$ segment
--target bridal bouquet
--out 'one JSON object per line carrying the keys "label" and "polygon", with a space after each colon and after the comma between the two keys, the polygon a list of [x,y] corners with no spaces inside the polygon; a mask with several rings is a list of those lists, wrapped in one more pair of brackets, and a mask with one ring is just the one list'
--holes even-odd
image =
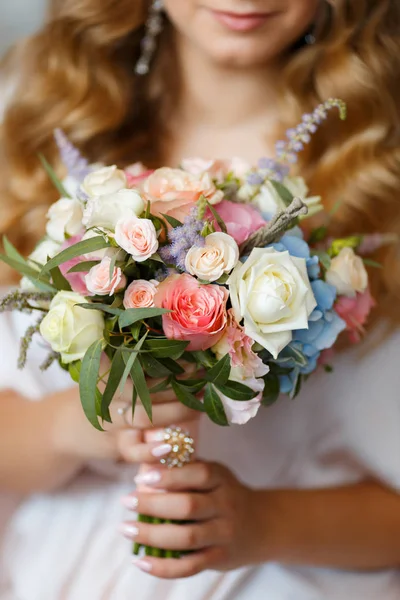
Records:
{"label": "bridal bouquet", "polygon": [[[1,309],[37,312],[40,318],[28,330],[21,343],[20,367],[24,366],[32,337],[39,333],[50,349],[43,370],[57,360],[79,385],[82,404],[88,420],[99,430],[110,418],[110,405],[130,377],[133,383],[132,412],[138,398],[152,420],[151,392],[172,388],[180,402],[193,409],[204,412],[218,425],[243,424],[255,417],[261,405],[271,405],[281,393],[297,396],[303,381],[321,365],[328,371],[327,352],[332,350],[340,333],[347,329],[353,342],[359,339],[372,304],[365,262],[359,255],[369,243],[361,234],[338,240],[329,238],[328,222],[306,235],[302,230],[303,218],[322,210],[319,197],[309,197],[303,178],[290,176],[289,166],[332,106],[338,108],[344,119],[345,107],[341,101],[330,100],[303,119],[298,128],[288,131],[287,140],[278,143],[276,159],[261,159],[256,169],[237,159],[229,161],[184,160],[180,169],[162,168],[151,172],[138,164],[123,171],[113,166],[90,165],[58,130],[55,135],[69,176],[61,183],[43,157],[42,162],[61,193],[61,199],[49,208],[46,236],[28,258],[22,257],[6,238],[1,259],[23,275],[20,288],[2,300]],[[169,466],[180,466],[191,459],[189,439],[185,450],[164,459]],[[193,363],[197,376],[185,380],[183,363]],[[149,390],[146,378],[161,378],[161,383]]]}

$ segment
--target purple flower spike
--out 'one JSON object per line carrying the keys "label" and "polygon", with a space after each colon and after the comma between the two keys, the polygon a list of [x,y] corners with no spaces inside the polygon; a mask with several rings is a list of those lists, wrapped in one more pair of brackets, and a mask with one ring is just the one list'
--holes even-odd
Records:
{"label": "purple flower spike", "polygon": [[56,129],[54,132],[54,137],[60,153],[61,159],[68,173],[68,175],[82,182],[84,179],[91,171],[89,163],[86,158],[83,157],[78,149],[69,141],[67,137],[61,129]]}

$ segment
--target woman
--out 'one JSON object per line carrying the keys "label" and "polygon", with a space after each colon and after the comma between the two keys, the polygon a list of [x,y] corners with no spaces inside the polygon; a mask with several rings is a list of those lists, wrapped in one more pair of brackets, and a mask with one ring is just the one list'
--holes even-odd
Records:
{"label": "woman", "polygon": [[[8,523],[4,539],[3,598],[17,600],[162,599],[297,600],[391,600],[400,596],[400,577],[396,569],[400,561],[400,413],[398,332],[361,359],[355,351],[346,351],[336,359],[334,375],[315,374],[295,403],[283,399],[242,428],[219,429],[203,421],[198,454],[205,460],[175,471],[162,471],[158,466],[159,443],[143,444],[140,431],[149,427],[140,409],[132,429],[117,414],[114,429],[105,435],[91,431],[81,414],[76,392],[57,369],[42,377],[37,372],[41,349],[37,347],[27,372],[15,376],[16,330],[25,328],[22,319],[12,322],[2,317],[2,384],[0,478],[4,488],[18,493],[42,492],[22,503]],[[284,0],[165,0],[162,31],[157,40],[159,1],[151,4],[129,0],[54,0],[49,25],[26,45],[15,59],[19,72],[14,97],[5,114],[2,135],[2,229],[24,250],[43,234],[43,216],[54,197],[36,159],[39,151],[56,163],[52,129],[61,126],[91,159],[129,164],[139,160],[150,166],[178,164],[183,156],[222,157],[237,155],[251,162],[264,155],[273,155],[274,142],[284,122],[295,124],[302,113],[332,95],[346,100],[350,113],[346,124],[327,123],[311,144],[303,165],[311,187],[331,205],[343,201],[331,224],[333,233],[399,231],[398,199],[400,127],[398,79],[400,8],[393,0]],[[380,311],[394,330],[400,297],[396,246],[382,253],[383,269],[375,273],[375,291]],[[197,551],[180,560],[147,558],[130,565],[129,546],[114,533],[118,521],[123,521],[122,534],[143,543]],[[122,456],[127,463],[146,462],[152,465],[147,493],[132,493],[132,475],[127,467],[115,468],[108,460]],[[192,418],[170,395],[156,398],[156,427]],[[184,518],[193,522],[187,526],[137,524],[118,502],[122,494],[125,507],[167,519]],[[141,48],[147,12],[151,16],[142,55]],[[43,400],[29,405],[26,398]]]}

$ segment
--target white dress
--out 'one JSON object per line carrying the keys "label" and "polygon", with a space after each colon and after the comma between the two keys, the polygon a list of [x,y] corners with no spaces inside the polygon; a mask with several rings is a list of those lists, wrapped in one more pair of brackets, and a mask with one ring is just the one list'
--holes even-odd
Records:
{"label": "white dress", "polygon": [[[128,517],[120,502],[120,497],[133,490],[133,473],[130,469],[106,468],[94,469],[57,493],[32,497],[16,507],[16,500],[2,496],[2,522],[8,516],[3,536],[0,569],[0,600],[188,600],[400,600],[400,573],[395,570],[366,574],[325,569],[282,566],[273,562],[254,568],[245,568],[228,573],[206,572],[190,579],[169,582],[157,580],[131,566],[130,545],[117,531],[118,524]],[[396,335],[377,350],[359,360],[356,348],[336,358],[334,374],[318,373],[307,382],[301,395],[294,401],[282,399],[270,408],[264,409],[245,427],[219,428],[204,420],[201,433],[200,452],[201,457],[226,463],[248,484],[259,487],[320,487],[347,484],[373,476],[395,489],[400,489],[400,336]],[[27,317],[19,315],[0,315],[0,388],[12,388],[34,400],[49,392],[71,386],[69,378],[56,366],[43,375],[38,368],[45,351],[36,342],[27,369],[21,373],[15,368],[19,334],[27,327]]]}

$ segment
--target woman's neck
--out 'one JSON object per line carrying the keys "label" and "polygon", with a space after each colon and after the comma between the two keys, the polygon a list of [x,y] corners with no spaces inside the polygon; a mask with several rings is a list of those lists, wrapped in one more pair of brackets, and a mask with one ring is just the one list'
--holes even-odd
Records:
{"label": "woman's neck", "polygon": [[177,37],[178,53],[180,58],[181,96],[176,108],[172,123],[174,138],[173,151],[170,160],[177,164],[182,157],[197,155],[206,158],[227,158],[233,156],[239,156],[252,162],[262,155],[271,152],[274,126],[276,126],[278,97],[277,91],[278,71],[277,65],[258,66],[251,69],[231,68],[216,64],[181,37]]}

